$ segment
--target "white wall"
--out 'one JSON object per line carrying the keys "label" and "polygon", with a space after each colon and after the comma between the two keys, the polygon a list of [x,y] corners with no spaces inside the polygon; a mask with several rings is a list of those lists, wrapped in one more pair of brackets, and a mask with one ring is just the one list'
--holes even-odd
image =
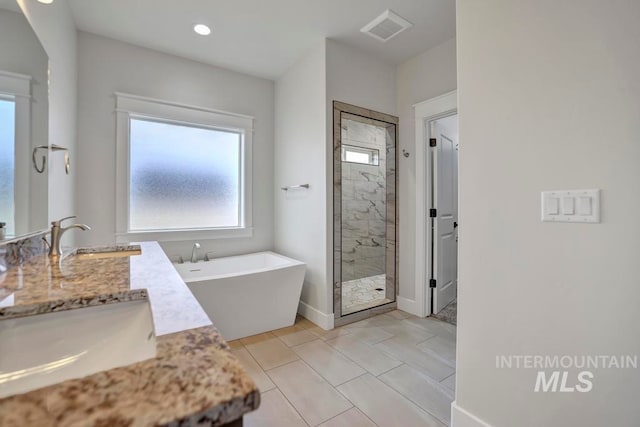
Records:
{"label": "white wall", "polygon": [[18,200],[16,206],[28,206],[28,212],[21,212],[18,208],[16,214],[16,234],[22,234],[47,228],[48,224],[48,197],[47,174],[38,174],[32,166],[31,149],[35,146],[47,144],[48,136],[48,95],[48,57],[36,35],[22,13],[0,9],[0,70],[27,75],[31,76],[31,98],[29,102],[31,114],[31,140],[28,147],[23,150],[16,150],[17,162],[15,167],[19,170],[25,170],[29,180],[28,185],[23,191],[17,191],[15,195]]}
{"label": "white wall", "polygon": [[[78,41],[79,63],[78,139],[79,143],[78,174],[78,218],[92,227],[92,231],[81,233],[78,238],[82,244],[102,244],[115,241],[115,140],[115,91],[122,92],[254,116],[253,159],[253,212],[254,232],[251,238],[224,239],[201,241],[202,252],[213,251],[219,256],[269,249],[273,247],[273,167],[272,163],[273,143],[273,122],[274,83],[270,81],[207,65],[79,31]],[[184,242],[160,242],[169,255],[189,256],[194,241]]]}
{"label": "white wall", "polygon": [[333,312],[333,258],[334,254],[333,239],[334,228],[333,207],[334,200],[333,185],[333,101],[339,101],[372,110],[396,116],[396,71],[395,67],[357,49],[336,41],[327,38],[326,47],[327,85],[326,90],[326,136],[327,188],[326,199],[327,221],[327,259],[331,261],[327,265],[327,304],[330,308],[329,314]]}
{"label": "white wall", "polygon": [[415,282],[415,193],[416,189],[415,125],[413,105],[456,89],[456,39],[451,39],[397,66],[397,109],[399,116],[399,141],[398,154],[404,149],[411,154],[409,158],[399,155],[399,168],[398,172],[399,182],[399,246],[400,256],[399,295],[409,301],[416,300],[416,286],[427,286]]}
{"label": "white wall", "polygon": [[[48,163],[49,199],[48,219],[58,219],[75,213],[75,184],[78,168],[78,155],[76,141],[77,72],[77,41],[75,25],[66,0],[57,0],[49,5],[27,0],[17,0],[20,6],[43,46],[49,58],[49,143],[69,147],[72,167],[70,175],[65,175],[62,152],[52,154]],[[72,233],[67,233],[66,241],[72,241]]]}
{"label": "white wall", "polygon": [[328,107],[331,111],[328,115],[328,124],[331,128],[330,136],[333,145],[332,135],[333,115],[331,103],[335,100],[392,115],[396,115],[396,71],[395,67],[352,47],[327,38],[326,43],[327,77],[327,97]]}
{"label": "white wall", "polygon": [[[533,393],[536,369],[495,369],[495,355],[523,354],[558,355],[640,355],[640,221],[640,192],[636,189],[640,179],[640,55],[640,3],[636,0],[576,0],[559,2],[554,0],[489,1],[457,0],[461,216],[456,405],[494,426],[637,426],[640,419],[640,370],[594,370],[593,390],[588,393]],[[540,219],[540,192],[544,190],[602,188],[602,224],[541,223]]]}
{"label": "white wall", "polygon": [[[322,323],[324,319],[329,320],[332,309],[326,298],[327,283],[331,283],[331,278],[327,276],[327,245],[331,244],[326,238],[327,213],[326,208],[326,129],[325,124],[326,88],[326,69],[325,46],[323,42],[307,54],[277,80],[275,101],[276,123],[274,159],[275,177],[274,181],[275,197],[274,245],[276,251],[303,261],[308,264],[301,299],[319,318],[311,320]],[[310,184],[310,190],[281,191],[280,186]],[[303,313],[309,317],[313,314]]]}
{"label": "white wall", "polygon": [[326,40],[291,67],[276,83],[276,139],[274,160],[275,166],[275,188],[287,185],[309,183],[311,190],[285,193],[278,190],[275,208],[275,250],[307,262],[307,273],[302,295],[301,313],[324,327],[333,327],[333,122],[332,100],[337,100],[390,114],[395,114],[395,68],[362,52],[332,40]]}

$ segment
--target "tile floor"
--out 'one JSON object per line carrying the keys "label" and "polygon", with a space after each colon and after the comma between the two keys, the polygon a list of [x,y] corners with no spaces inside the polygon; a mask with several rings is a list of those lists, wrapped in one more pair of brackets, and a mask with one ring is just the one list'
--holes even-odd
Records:
{"label": "tile floor", "polygon": [[348,281],[342,282],[342,310],[343,314],[348,314],[387,303],[391,301],[385,297],[385,274],[377,275]]}
{"label": "tile floor", "polygon": [[454,398],[455,376],[455,326],[432,318],[419,318],[400,311],[394,311],[328,331],[323,330],[304,318],[298,318],[294,326],[230,342],[233,351],[255,381],[262,394],[260,409],[245,416],[244,427],[299,426],[345,427],[390,426],[444,426],[450,423],[450,405]]}

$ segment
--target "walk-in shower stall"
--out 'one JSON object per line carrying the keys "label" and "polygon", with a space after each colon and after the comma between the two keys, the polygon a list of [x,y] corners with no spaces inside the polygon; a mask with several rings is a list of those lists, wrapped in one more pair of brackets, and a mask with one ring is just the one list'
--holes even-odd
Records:
{"label": "walk-in shower stall", "polygon": [[397,250],[396,163],[397,117],[334,101],[334,310],[337,325],[361,319],[378,310],[395,308],[397,282]]}

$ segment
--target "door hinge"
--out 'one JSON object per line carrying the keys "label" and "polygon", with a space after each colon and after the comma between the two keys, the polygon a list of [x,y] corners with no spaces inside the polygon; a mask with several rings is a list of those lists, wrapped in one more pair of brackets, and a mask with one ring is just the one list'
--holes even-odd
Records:
{"label": "door hinge", "polygon": [[429,287],[432,288],[436,288],[436,279],[430,279],[429,283]]}
{"label": "door hinge", "polygon": [[437,143],[437,139],[435,138],[430,138],[429,141],[429,146],[432,147],[436,147]]}
{"label": "door hinge", "polygon": [[431,209],[430,208],[429,213],[430,218],[436,218],[437,216],[437,209]]}

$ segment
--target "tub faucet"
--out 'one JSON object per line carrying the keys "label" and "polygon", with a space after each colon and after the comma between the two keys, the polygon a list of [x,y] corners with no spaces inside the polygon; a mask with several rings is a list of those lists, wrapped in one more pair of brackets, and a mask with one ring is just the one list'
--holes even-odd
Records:
{"label": "tub faucet", "polygon": [[193,263],[197,263],[198,261],[197,253],[199,248],[201,247],[199,243],[195,243],[192,250],[191,261]]}
{"label": "tub faucet", "polygon": [[78,228],[84,231],[90,230],[91,228],[84,224],[74,224],[67,227],[61,227],[61,223],[65,220],[75,218],[75,216],[69,216],[56,221],[51,222],[51,241],[49,247],[49,256],[60,256],[62,253],[61,244],[61,240],[64,233],[69,230],[74,228]]}

